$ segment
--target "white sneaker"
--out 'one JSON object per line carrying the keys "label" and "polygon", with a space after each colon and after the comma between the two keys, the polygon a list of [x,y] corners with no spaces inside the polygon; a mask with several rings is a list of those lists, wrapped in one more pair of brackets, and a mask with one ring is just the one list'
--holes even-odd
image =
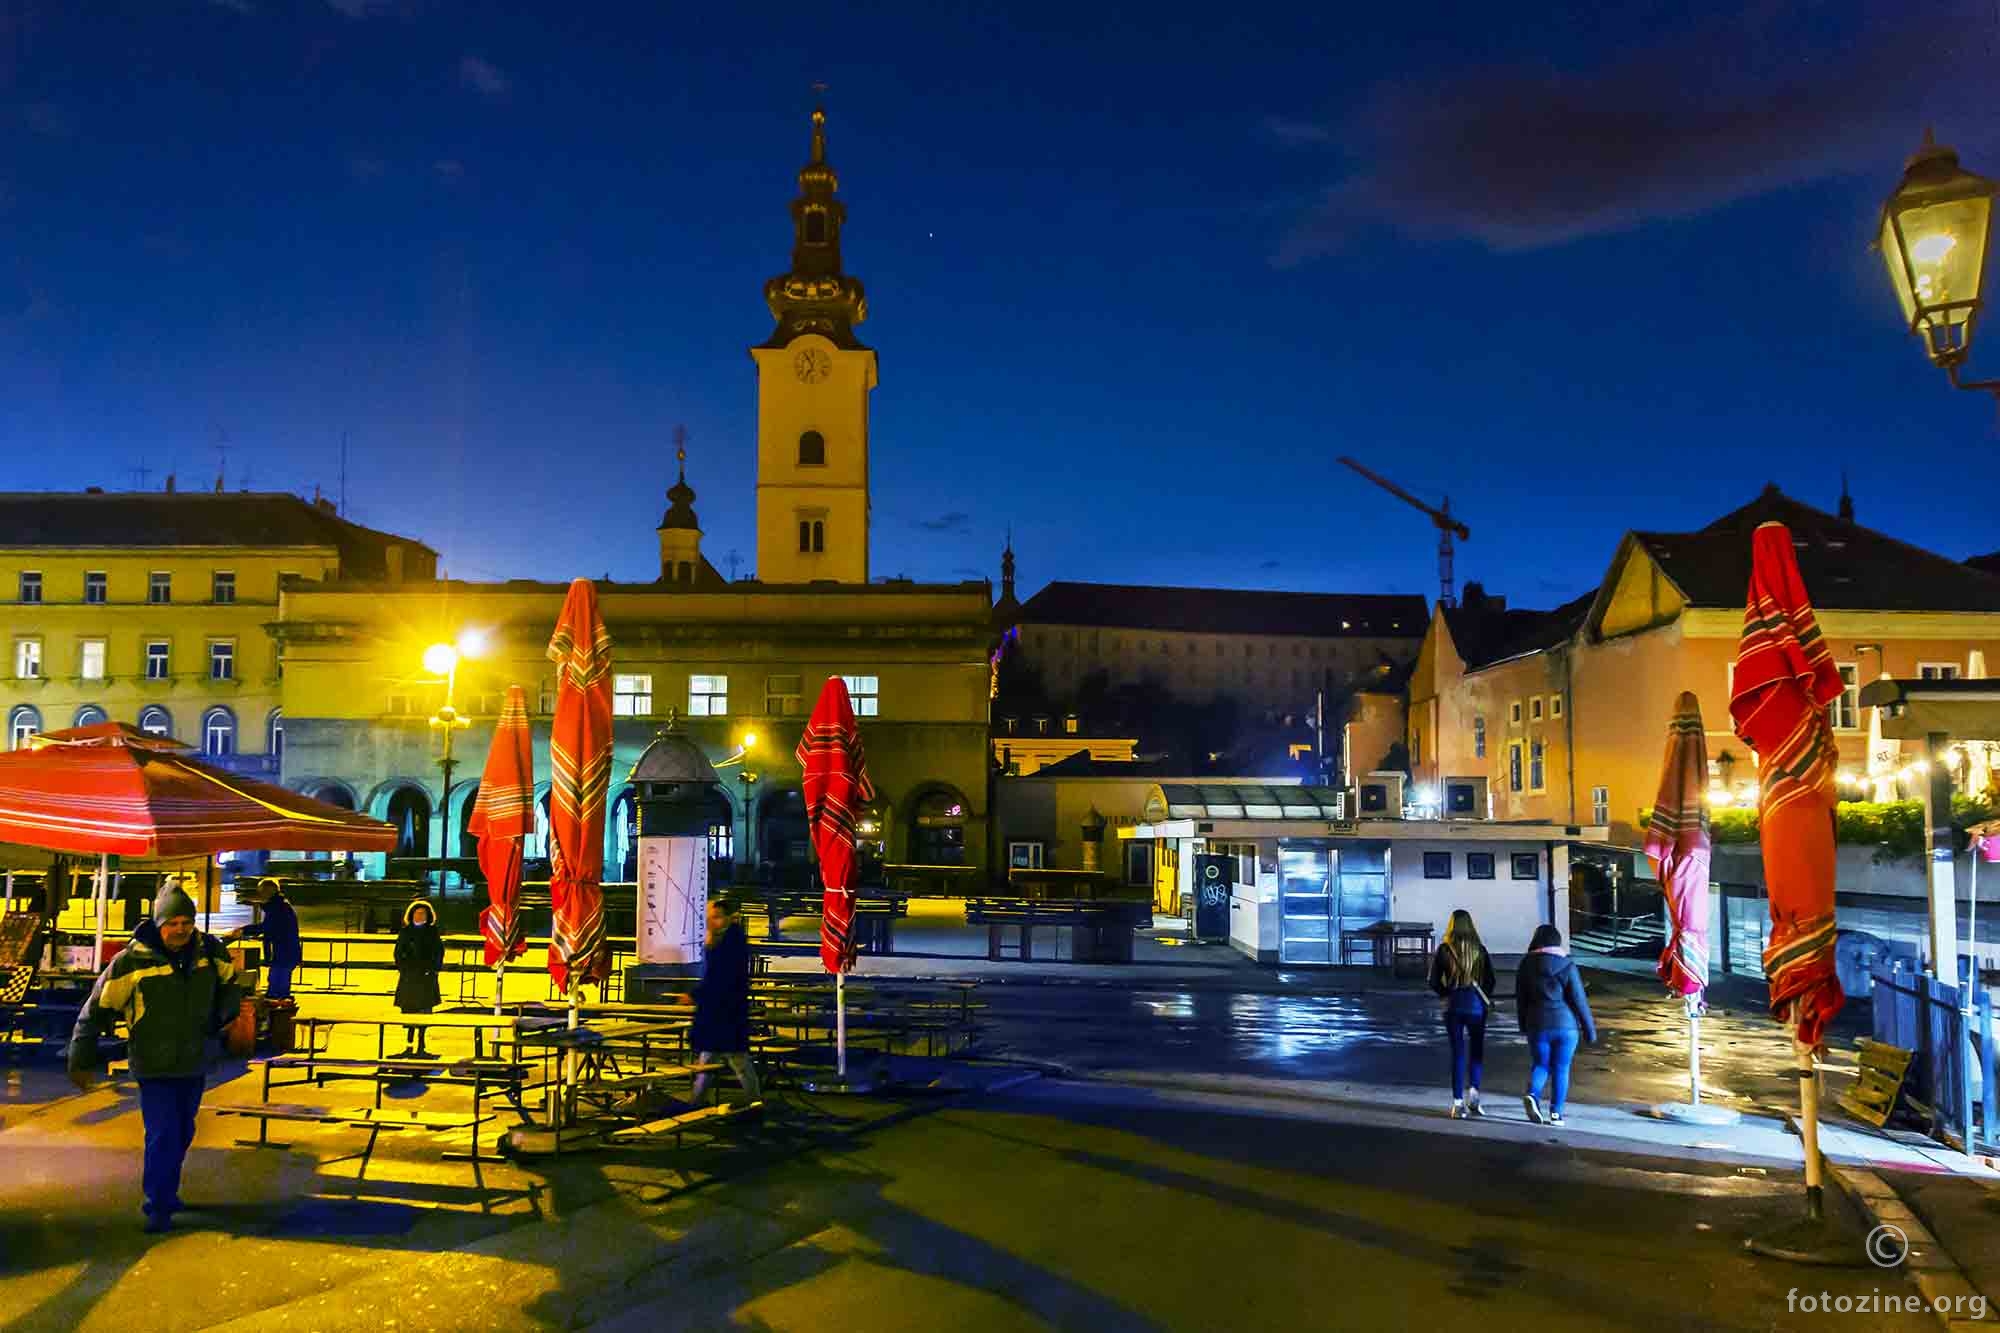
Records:
{"label": "white sneaker", "polygon": [[1524,1109],[1530,1121],[1536,1124],[1545,1124],[1545,1118],[1535,1094],[1525,1093],[1522,1098]]}
{"label": "white sneaker", "polygon": [[1467,1118],[1478,1119],[1485,1118],[1478,1093],[1474,1091],[1469,1094],[1466,1104],[1466,1110]]}
{"label": "white sneaker", "polygon": [[1463,1119],[1467,1117],[1466,1104],[1462,1099],[1454,1099],[1449,1112],[1449,1118],[1458,1119]]}
{"label": "white sneaker", "polygon": [[1547,1117],[1547,1123],[1552,1126],[1557,1127],[1562,1127],[1566,1123],[1563,1115],[1558,1112],[1550,1112]]}

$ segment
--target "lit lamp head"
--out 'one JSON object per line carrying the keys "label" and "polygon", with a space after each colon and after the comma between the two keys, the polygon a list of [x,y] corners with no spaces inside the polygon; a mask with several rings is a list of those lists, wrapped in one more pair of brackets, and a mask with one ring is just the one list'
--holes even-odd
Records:
{"label": "lit lamp head", "polygon": [[1939,367],[1954,371],[1968,354],[1982,301],[1983,263],[1988,243],[1995,182],[1963,170],[1953,149],[1937,144],[1927,130],[1923,144],[1908,161],[1900,184],[1883,206],[1878,243],[1910,331],[1924,337],[1928,357]]}
{"label": "lit lamp head", "polygon": [[459,663],[459,651],[450,644],[438,643],[427,647],[423,654],[422,663],[425,670],[432,675],[441,677],[450,675]]}

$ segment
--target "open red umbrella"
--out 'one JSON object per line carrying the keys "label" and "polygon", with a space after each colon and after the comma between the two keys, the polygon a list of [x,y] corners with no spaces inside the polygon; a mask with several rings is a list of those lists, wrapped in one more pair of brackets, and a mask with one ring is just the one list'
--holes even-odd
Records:
{"label": "open red umbrella", "polygon": [[1671,720],[1658,791],[1643,846],[1666,898],[1672,919],[1672,934],[1658,962],[1657,973],[1672,994],[1699,998],[1708,984],[1709,873],[1711,850],[1708,809],[1705,798],[1708,777],[1705,733],[1697,695],[1683,691]]}
{"label": "open red umbrella", "polygon": [[559,988],[569,991],[577,980],[603,981],[609,973],[601,889],[605,812],[613,753],[611,647],[593,583],[579,578],[571,583],[547,653],[556,664],[558,693],[550,740],[551,806],[549,819],[553,928],[548,967]]}
{"label": "open red umbrella", "polygon": [[865,755],[847,687],[839,676],[827,679],[795,752],[803,770],[802,795],[823,884],[821,956],[824,967],[837,976],[837,1071],[844,1076],[844,974],[854,966],[855,944],[852,932],[854,893],[857,878],[856,823],[859,813],[876,795],[867,773]]}
{"label": "open red umbrella", "polygon": [[479,917],[487,965],[496,968],[496,1007],[501,1003],[505,964],[525,951],[525,932],[517,906],[523,872],[524,842],[534,827],[533,772],[530,728],[522,686],[510,686],[494,732],[469,825],[469,832],[478,839],[478,859],[486,881],[490,907]]}
{"label": "open red umbrella", "polygon": [[1845,688],[1819,629],[1797,564],[1789,531],[1780,523],[1765,523],[1755,531],[1745,623],[1734,670],[1730,709],[1736,734],[1758,754],[1760,836],[1772,929],[1764,955],[1772,1012],[1805,1048],[1820,1049],[1826,1023],[1837,1014],[1844,1000],[1835,971],[1835,828],[1838,754],[1825,708]]}

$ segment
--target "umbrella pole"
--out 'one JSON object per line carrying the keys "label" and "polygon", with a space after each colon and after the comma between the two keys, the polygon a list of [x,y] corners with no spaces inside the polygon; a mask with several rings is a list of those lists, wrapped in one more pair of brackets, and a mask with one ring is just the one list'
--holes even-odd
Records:
{"label": "umbrella pole", "polygon": [[1689,1029],[1690,1105],[1699,1105],[1701,1100],[1700,1049],[1701,1018],[1695,997],[1689,997],[1687,1007]]}
{"label": "umbrella pole", "polygon": [[495,965],[495,987],[494,1014],[496,1018],[504,1017],[504,982],[506,961],[504,954]]}
{"label": "umbrella pole", "polygon": [[101,854],[94,886],[96,929],[92,969],[102,968],[109,881],[109,854]]}
{"label": "umbrella pole", "polygon": [[846,1076],[846,1033],[844,987],[844,971],[836,973],[837,1014],[836,1019],[836,1034],[837,1076],[844,1080]]}
{"label": "umbrella pole", "polygon": [[1804,1146],[1808,1217],[1819,1222],[1823,1217],[1823,1204],[1818,1125],[1819,1099],[1819,1082],[1813,1051],[1807,1047],[1795,1046],[1801,1097],[1801,1130]]}

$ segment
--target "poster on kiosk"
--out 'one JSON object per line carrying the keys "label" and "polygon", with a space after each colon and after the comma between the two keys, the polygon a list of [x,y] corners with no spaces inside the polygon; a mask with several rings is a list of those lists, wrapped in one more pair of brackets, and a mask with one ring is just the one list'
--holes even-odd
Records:
{"label": "poster on kiosk", "polygon": [[640,963],[698,967],[704,960],[705,924],[709,884],[708,840],[706,836],[640,838],[640,872],[637,953]]}

